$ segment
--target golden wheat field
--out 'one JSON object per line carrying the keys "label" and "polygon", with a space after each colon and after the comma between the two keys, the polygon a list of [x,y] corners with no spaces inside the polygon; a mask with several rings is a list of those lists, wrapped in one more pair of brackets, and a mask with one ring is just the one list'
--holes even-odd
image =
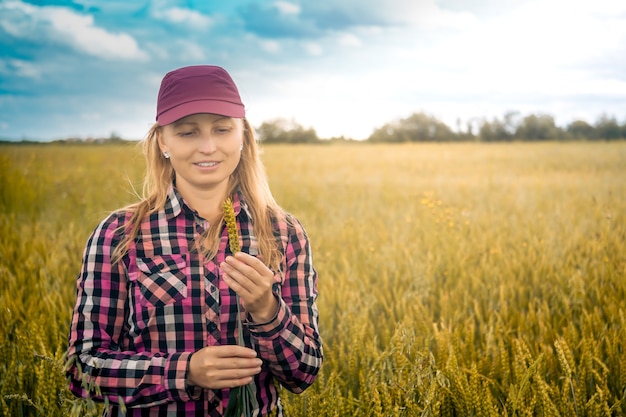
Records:
{"label": "golden wheat field", "polygon": [[[325,344],[325,362],[317,382],[299,397],[282,390],[287,416],[626,416],[626,143],[548,143],[265,146],[263,157],[274,194],[281,205],[301,219],[311,239],[319,281],[320,330]],[[98,407],[88,401],[77,401],[66,391],[63,363],[76,278],[85,241],[97,222],[110,211],[135,200],[132,187],[140,188],[144,160],[135,145],[0,145],[0,416],[58,416],[99,414]]]}

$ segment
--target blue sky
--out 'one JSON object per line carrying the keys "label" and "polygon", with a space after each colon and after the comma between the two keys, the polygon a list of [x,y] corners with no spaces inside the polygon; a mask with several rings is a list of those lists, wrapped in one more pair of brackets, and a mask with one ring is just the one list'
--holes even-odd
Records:
{"label": "blue sky", "polygon": [[341,135],[361,140],[386,123],[422,110],[454,127],[483,118],[501,117],[507,111],[551,114],[561,126],[579,118],[593,123],[602,113],[626,120],[626,2],[611,0],[404,0],[266,1],[244,0],[168,0],[146,1],[118,0],[62,0],[50,1],[0,0],[0,138],[49,140],[73,136],[81,137],[118,135],[130,139],[142,138],[154,120],[155,100],[161,78],[167,71],[184,65],[211,64],[224,66],[237,82],[253,126],[275,118],[285,118],[315,129],[322,139]]}

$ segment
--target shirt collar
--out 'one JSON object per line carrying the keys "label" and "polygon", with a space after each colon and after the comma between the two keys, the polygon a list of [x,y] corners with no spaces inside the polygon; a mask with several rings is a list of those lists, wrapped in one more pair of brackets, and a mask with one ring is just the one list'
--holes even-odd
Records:
{"label": "shirt collar", "polygon": [[233,208],[236,216],[239,217],[242,211],[245,216],[251,221],[252,217],[249,206],[242,193],[240,189],[241,188],[237,188],[233,194],[232,198],[233,204]]}
{"label": "shirt collar", "polygon": [[[173,183],[169,188],[164,208],[167,220],[170,220],[180,215],[183,210],[183,207],[193,213],[197,214],[197,212],[187,205],[183,198],[177,190]],[[241,190],[238,187],[233,194],[232,198],[234,211],[236,216],[239,216],[242,210],[248,219],[252,219],[249,207],[242,194]]]}
{"label": "shirt collar", "polygon": [[168,191],[168,193],[164,207],[166,218],[170,220],[178,216],[182,211],[183,200],[181,196],[176,189],[173,184],[170,184]]}

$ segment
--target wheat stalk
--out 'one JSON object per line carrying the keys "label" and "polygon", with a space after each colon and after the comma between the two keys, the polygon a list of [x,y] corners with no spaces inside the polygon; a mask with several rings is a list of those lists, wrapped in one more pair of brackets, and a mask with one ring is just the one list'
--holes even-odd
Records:
{"label": "wheat stalk", "polygon": [[[251,383],[241,387],[237,387],[231,390],[229,401],[224,416],[227,417],[239,417],[241,416],[248,417],[252,415],[251,401],[254,398]],[[234,255],[240,251],[239,236],[233,204],[231,199],[227,198],[223,205],[224,219],[228,232],[229,247],[232,254]],[[237,341],[239,346],[245,346],[245,342],[243,336],[243,328],[241,318],[241,314],[240,303],[238,294],[236,294],[237,314],[237,330],[238,334]]]}

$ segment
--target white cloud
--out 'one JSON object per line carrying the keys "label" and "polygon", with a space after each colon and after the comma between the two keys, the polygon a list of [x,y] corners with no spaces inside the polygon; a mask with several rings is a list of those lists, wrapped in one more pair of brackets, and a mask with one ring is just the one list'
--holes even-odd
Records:
{"label": "white cloud", "polygon": [[308,42],[304,44],[304,47],[306,51],[309,55],[316,56],[323,55],[324,51],[323,47],[317,43],[312,42]]}
{"label": "white cloud", "polygon": [[269,53],[275,54],[281,51],[281,47],[279,42],[273,40],[261,39],[260,41],[259,39],[259,44],[262,50]]}
{"label": "white cloud", "polygon": [[49,8],[46,14],[49,16],[49,21],[61,39],[71,44],[77,49],[92,55],[107,59],[133,59],[144,60],[148,58],[146,54],[140,50],[134,38],[127,34],[123,33],[114,34],[95,26],[93,16],[87,15],[79,15],[69,10],[60,8]]}
{"label": "white cloud", "polygon": [[[367,39],[384,37],[373,50],[371,42],[366,42],[372,56],[384,56],[387,62],[393,63],[396,84],[388,87],[393,90],[410,92],[419,99],[425,91],[430,96],[456,96],[460,99],[469,96],[507,95],[512,99],[534,95],[540,101],[550,96],[570,96],[590,94],[624,95],[626,60],[621,59],[623,69],[599,65],[604,60],[619,65],[619,57],[626,57],[626,16],[606,18],[599,16],[609,10],[607,6],[591,5],[590,1],[571,5],[559,0],[549,1],[527,1],[495,18],[482,20],[479,25],[439,34],[435,30],[426,41],[422,29],[406,28]],[[606,75],[609,69],[614,75]]]}
{"label": "white cloud", "polygon": [[391,27],[408,26],[418,27],[424,29],[440,28],[449,29],[464,29],[476,26],[479,20],[471,13],[467,11],[456,11],[448,10],[442,7],[439,0],[388,0],[384,2],[377,0],[346,0],[339,2],[328,0],[319,0],[306,6],[312,10],[322,12],[322,16],[326,16],[327,12],[339,15],[350,16],[353,21],[368,26],[382,25]]}
{"label": "white cloud", "polygon": [[158,19],[170,22],[175,24],[192,26],[196,29],[208,29],[213,23],[211,18],[196,11],[177,7],[176,7],[166,9],[153,11],[153,16]]}
{"label": "white cloud", "polygon": [[301,9],[299,5],[291,3],[284,1],[278,1],[274,3],[274,5],[282,15],[297,15],[301,13]]}
{"label": "white cloud", "polygon": [[206,59],[206,55],[205,51],[202,46],[198,45],[198,44],[188,40],[180,39],[175,42],[175,47],[172,49],[176,51],[177,56],[184,60],[189,61],[202,61]]}
{"label": "white cloud", "polygon": [[91,122],[98,121],[102,120],[102,114],[98,112],[93,112],[89,113],[83,113],[78,116],[82,119],[82,120]]}
{"label": "white cloud", "polygon": [[43,39],[69,46],[76,50],[86,54],[109,60],[148,60],[148,55],[141,50],[133,37],[124,33],[112,33],[95,25],[93,16],[79,14],[67,8],[52,6],[36,6],[17,1],[8,1],[0,4],[0,13],[6,15],[0,22],[0,26],[8,33],[17,38],[39,41]]}
{"label": "white cloud", "polygon": [[[626,12],[626,3],[621,1],[609,0],[596,0],[592,1],[584,0],[552,0],[548,3],[554,5],[555,9],[559,9],[569,11],[575,11],[592,14],[599,17],[605,18],[609,18],[622,15]],[[531,3],[538,5],[542,4],[540,0],[535,0]]]}
{"label": "white cloud", "polygon": [[17,59],[8,59],[4,60],[0,60],[0,74],[15,75],[20,77],[37,79],[41,77],[41,67],[36,65],[31,62],[26,61]]}
{"label": "white cloud", "polygon": [[166,61],[171,57],[168,51],[166,46],[161,43],[157,43],[150,41],[144,43],[144,47],[151,57],[156,60]]}
{"label": "white cloud", "polygon": [[440,7],[435,0],[423,1],[407,4],[408,10],[404,13],[393,15],[393,18],[401,22],[404,21],[417,26],[423,29],[436,29],[440,28],[460,30],[474,28],[479,24],[479,20],[471,13],[465,11],[461,12],[445,10]]}
{"label": "white cloud", "polygon": [[363,44],[360,38],[355,35],[347,33],[343,34],[341,34],[338,39],[338,43],[343,46],[352,47],[359,47],[363,45]]}

